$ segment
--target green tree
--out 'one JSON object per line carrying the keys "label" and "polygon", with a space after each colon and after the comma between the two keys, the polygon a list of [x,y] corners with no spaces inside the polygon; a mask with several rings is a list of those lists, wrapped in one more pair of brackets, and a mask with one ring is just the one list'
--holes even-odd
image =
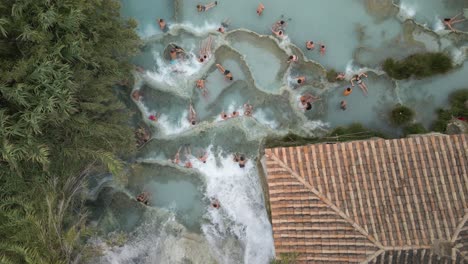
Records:
{"label": "green tree", "polygon": [[403,131],[405,135],[418,134],[423,134],[428,133],[428,130],[420,123],[412,123],[414,124],[410,124],[404,127]]}
{"label": "green tree", "polygon": [[84,219],[80,211],[80,199],[72,187],[85,171],[108,170],[117,174],[122,167],[125,155],[134,151],[135,145],[132,129],[128,125],[129,113],[115,95],[116,83],[131,76],[132,66],[128,61],[139,49],[140,41],[135,32],[136,22],[132,20],[123,20],[119,15],[120,7],[117,0],[18,0],[0,2],[0,94],[0,236],[0,263],[69,263],[82,236]]}
{"label": "green tree", "polygon": [[400,126],[408,124],[413,120],[414,116],[414,111],[411,109],[405,106],[401,105],[397,105],[394,109],[391,110],[390,115],[390,121],[393,125],[398,126]]}
{"label": "green tree", "polygon": [[87,233],[85,222],[86,214],[83,210],[83,205],[80,196],[84,188],[84,179],[90,172],[86,170],[79,175],[70,177],[63,181],[57,177],[52,177],[49,181],[40,182],[33,188],[33,192],[27,192],[22,195],[8,196],[2,193],[0,207],[0,235],[3,239],[0,243],[0,263],[32,263],[36,264],[63,263],[70,263],[76,256],[76,250],[81,240]]}
{"label": "green tree", "polygon": [[418,78],[428,77],[437,74],[445,73],[453,68],[452,61],[451,57],[443,53],[437,52],[439,53],[419,53],[411,55],[404,59],[400,61],[396,61],[391,58],[386,59],[383,64],[383,68],[387,73],[391,77],[399,80],[404,79],[410,78],[411,76],[415,76]]}
{"label": "green tree", "polygon": [[463,118],[468,119],[468,104],[467,106],[468,98],[468,89],[462,89],[454,92],[449,95],[449,107],[446,109],[437,109],[437,120],[433,123],[432,128],[433,130],[438,132],[445,133],[448,124],[452,118],[462,117]]}
{"label": "green tree", "polygon": [[116,171],[122,166],[117,154],[133,150],[132,131],[126,125],[128,114],[122,104],[116,99],[112,87],[116,82],[128,77],[132,68],[128,61],[138,50],[139,40],[134,31],[136,24],[133,20],[125,21],[119,17],[119,3],[114,0],[68,0],[60,1],[38,0],[3,1],[0,7],[0,29],[2,46],[0,56],[3,63],[0,66],[0,161],[6,169],[15,171],[19,176],[34,171],[48,171],[60,174],[71,169],[78,171],[91,161],[98,160],[112,171]]}

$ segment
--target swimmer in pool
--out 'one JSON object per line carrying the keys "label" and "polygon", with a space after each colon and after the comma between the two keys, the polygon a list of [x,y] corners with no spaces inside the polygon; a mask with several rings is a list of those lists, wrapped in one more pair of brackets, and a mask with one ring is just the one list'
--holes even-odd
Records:
{"label": "swimmer in pool", "polygon": [[363,76],[367,78],[368,76],[364,73],[359,73],[361,74],[354,75],[352,79],[350,80],[351,84],[353,87],[355,86],[353,82],[354,81],[358,82],[357,83],[364,93],[364,95],[368,96],[367,95],[368,91],[366,84],[363,82],[362,77]]}
{"label": "swimmer in pool", "polygon": [[140,90],[134,90],[131,95],[132,97],[135,101],[139,101],[141,99],[141,95]]}
{"label": "swimmer in pool", "polygon": [[199,54],[199,59],[198,59],[200,63],[206,62],[210,55],[211,55],[212,37],[213,36],[209,36],[209,37],[201,42]]}
{"label": "swimmer in pool", "polygon": [[184,152],[185,160],[186,160],[184,164],[184,167],[187,168],[192,168],[193,166],[190,160],[191,155],[191,151],[190,147],[186,146],[185,149],[185,154]]}
{"label": "swimmer in pool", "polygon": [[336,77],[336,80],[341,81],[345,79],[345,73],[338,73]]}
{"label": "swimmer in pool", "polygon": [[288,58],[287,62],[289,63],[293,62],[297,62],[298,60],[298,56],[294,55],[290,55]]}
{"label": "swimmer in pool", "polygon": [[189,123],[192,125],[196,125],[197,123],[197,115],[195,110],[191,104],[189,106]]}
{"label": "swimmer in pool", "polygon": [[160,114],[161,113],[156,113],[155,115],[151,114],[149,117],[150,120],[154,122],[157,122],[159,120]]}
{"label": "swimmer in pool", "polygon": [[225,120],[229,119],[229,115],[228,117],[227,113],[224,112],[224,109],[220,115],[223,120]]}
{"label": "swimmer in pool", "polygon": [[243,105],[244,113],[245,116],[252,116],[253,112],[253,106],[248,103],[247,103]]}
{"label": "swimmer in pool", "polygon": [[168,30],[167,24],[166,24],[165,20],[161,18],[161,19],[158,20],[158,23],[160,28],[163,32],[167,32]]}
{"label": "swimmer in pool", "polygon": [[143,203],[145,205],[149,205],[150,194],[147,192],[143,192],[139,194],[136,198],[137,201]]}
{"label": "swimmer in pool", "polygon": [[208,92],[205,86],[205,84],[206,80],[202,79],[198,79],[200,80],[197,80],[196,84],[196,88],[200,89],[202,91],[202,95],[205,97],[206,97]]}
{"label": "swimmer in pool", "polygon": [[287,24],[286,21],[282,20],[277,21],[272,27],[272,31],[273,30],[275,31],[284,30]]}
{"label": "swimmer in pool", "polygon": [[461,13],[459,14],[458,14],[452,18],[444,18],[442,22],[443,22],[444,25],[452,31],[456,31],[457,30],[453,28],[453,25],[464,21],[466,20],[466,18],[462,19],[460,19],[456,20],[457,17],[463,14]]}
{"label": "swimmer in pool", "polygon": [[247,163],[247,160],[244,155],[239,154],[235,154],[233,160],[238,163],[240,168],[244,168],[246,163]]}
{"label": "swimmer in pool", "polygon": [[197,79],[196,86],[198,88],[204,89],[205,87],[205,80],[203,79],[199,79],[198,81]]}
{"label": "swimmer in pool", "polygon": [[179,147],[179,148],[173,159],[170,161],[174,164],[179,164],[180,162],[180,152],[182,147]]}
{"label": "swimmer in pool", "polygon": [[311,110],[312,106],[312,103],[316,101],[320,100],[320,98],[312,95],[308,93],[306,93],[300,97],[300,101],[303,108],[301,109],[310,110]]}
{"label": "swimmer in pool", "polygon": [[203,12],[207,11],[212,8],[216,6],[217,5],[217,1],[210,3],[206,5],[199,4],[195,7],[197,7],[197,11],[199,12]]}
{"label": "swimmer in pool", "polygon": [[214,198],[212,198],[211,205],[213,208],[218,209],[220,208],[220,203],[218,199]]}
{"label": "swimmer in pool", "polygon": [[228,28],[230,23],[229,19],[225,19],[221,24],[221,27],[218,28],[218,32],[223,33],[225,33],[226,29]]}
{"label": "swimmer in pool", "polygon": [[233,76],[231,72],[230,71],[225,69],[221,64],[216,64],[216,66],[220,72],[224,75],[226,80],[232,81],[233,80]]}
{"label": "swimmer in pool", "polygon": [[326,51],[326,49],[325,45],[320,43],[319,46],[320,46],[320,50],[319,50],[321,55],[323,55],[321,56],[325,55]]}
{"label": "swimmer in pool", "polygon": [[340,107],[343,111],[347,109],[347,103],[345,100],[341,101],[340,106]]}
{"label": "swimmer in pool", "polygon": [[297,85],[304,85],[306,80],[305,76],[299,76],[301,77],[297,77],[296,80]]}
{"label": "swimmer in pool", "polygon": [[171,57],[170,62],[171,64],[175,64],[177,62],[177,58],[178,59],[176,50],[173,47],[170,51],[170,59]]}
{"label": "swimmer in pool", "polygon": [[284,31],[282,30],[275,30],[272,28],[271,30],[273,34],[277,36],[277,37],[282,39],[283,37],[284,39]]}
{"label": "swimmer in pool", "polygon": [[208,152],[204,151],[201,151],[201,153],[198,158],[202,163],[206,163],[207,161],[208,156]]}
{"label": "swimmer in pool", "polygon": [[230,118],[234,118],[239,116],[239,112],[237,111],[233,111],[230,117]]}
{"label": "swimmer in pool", "polygon": [[169,29],[169,27],[167,25],[166,21],[164,19],[160,18],[159,20],[158,18],[158,22],[159,28],[160,28],[162,32],[166,33]]}
{"label": "swimmer in pool", "polygon": [[313,41],[307,41],[306,44],[306,49],[309,50],[313,50],[315,47],[315,45]]}
{"label": "swimmer in pool", "polygon": [[259,16],[261,16],[265,8],[265,7],[261,2],[258,6],[256,11]]}

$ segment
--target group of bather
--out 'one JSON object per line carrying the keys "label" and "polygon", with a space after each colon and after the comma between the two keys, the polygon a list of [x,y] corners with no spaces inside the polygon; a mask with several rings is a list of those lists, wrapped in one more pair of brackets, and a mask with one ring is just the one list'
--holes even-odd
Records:
{"label": "group of bather", "polygon": [[[201,63],[207,62],[212,55],[212,50],[213,38],[210,36],[201,42],[197,60]],[[349,96],[353,91],[351,87],[354,87],[356,82],[366,96],[368,92],[368,89],[362,78],[369,77],[364,72],[353,75],[350,80],[351,86],[346,87],[342,96]],[[189,146],[184,146],[184,159],[179,158],[182,147],[180,147],[171,162],[188,168],[192,168],[192,163],[190,160],[192,154]],[[302,109],[306,111],[312,109],[312,104],[321,99],[309,93],[306,93],[300,96],[299,101]],[[271,32],[277,37],[281,39],[285,38],[285,32],[287,23],[283,18],[271,25]],[[170,57],[170,63],[175,64],[181,59],[185,58],[185,50],[176,45],[172,45],[169,53]],[[442,20],[443,24],[452,31],[456,31],[452,26],[463,21],[467,19],[456,19],[462,14],[459,14],[452,18],[446,18]],[[234,77],[230,70],[226,69],[220,64],[216,64],[217,68],[227,81],[233,81]],[[206,85],[206,79],[200,79],[196,81],[195,87],[199,89],[205,97],[209,94]],[[196,111],[190,103],[189,108],[188,120],[191,125],[196,125],[198,121]],[[205,12],[213,8],[218,5],[217,1],[204,5],[199,3],[196,7],[198,12]],[[244,168],[247,161],[247,159],[244,155],[234,154],[233,160],[238,164],[240,168]],[[224,109],[220,115],[222,120],[233,118],[240,116],[239,110],[231,113],[226,113]],[[144,192],[137,196],[137,200],[147,205],[150,197],[148,192]],[[247,103],[243,107],[244,116],[252,116],[253,112],[253,106]],[[306,76],[299,76],[294,78],[296,87],[306,84]],[[158,19],[159,28],[164,32],[168,32],[168,25],[164,19]],[[229,20],[224,20],[221,24],[217,31],[224,34],[229,25]],[[201,151],[197,157],[200,162],[206,163],[208,156],[207,151]],[[315,42],[309,39],[305,44],[306,50],[311,51],[315,50]],[[287,58],[287,63],[295,63],[299,61],[298,56],[293,54]],[[260,17],[264,11],[265,7],[261,2],[257,7],[256,12]],[[218,200],[213,198],[211,202],[212,208],[220,209],[220,204]],[[319,53],[323,56],[326,52],[326,48],[323,43],[319,43]],[[347,76],[343,73],[338,73],[336,77],[337,81],[344,81]],[[157,122],[160,116],[159,114],[151,114],[148,118],[152,121]],[[347,109],[347,103],[345,99],[340,102],[340,107],[343,111]],[[139,100],[140,96],[138,89],[131,94],[135,100]],[[142,67],[138,67],[137,71],[143,71]]]}
{"label": "group of bather", "polygon": [[[183,147],[179,147],[176,153],[173,158],[168,161],[174,164],[189,169],[194,168],[191,160],[196,159],[201,163],[206,164],[209,157],[209,155],[207,151],[203,149],[198,151],[197,155],[193,155],[191,149],[189,145],[184,145]],[[233,162],[237,163],[240,168],[245,168],[247,161],[248,163],[248,159],[244,154],[234,153],[233,156]],[[151,197],[149,192],[145,191],[136,196],[136,200],[144,204],[145,205],[149,205],[149,201]],[[212,198],[211,205],[214,208],[219,210],[220,206],[219,200]],[[181,151],[183,151],[183,157],[181,157]]]}

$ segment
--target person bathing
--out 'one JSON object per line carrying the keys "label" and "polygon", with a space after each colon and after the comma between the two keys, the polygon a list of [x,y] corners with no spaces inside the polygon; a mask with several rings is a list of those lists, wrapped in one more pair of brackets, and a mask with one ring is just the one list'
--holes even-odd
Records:
{"label": "person bathing", "polygon": [[247,103],[243,105],[244,111],[244,115],[247,116],[252,116],[253,112],[253,106]]}
{"label": "person bathing", "polygon": [[229,19],[225,19],[221,24],[221,28],[220,26],[217,31],[221,33],[225,33],[226,29],[228,29],[229,25],[230,25],[230,21]]}
{"label": "person bathing", "polygon": [[238,163],[240,168],[244,168],[246,163],[247,163],[247,160],[245,156],[240,154],[234,154],[234,156],[233,160]]}
{"label": "person bathing", "polygon": [[197,11],[199,12],[203,12],[207,11],[212,8],[216,6],[217,6],[217,1],[204,5],[203,4],[199,4],[195,7],[197,7]]}
{"label": "person bathing", "polygon": [[167,24],[164,19],[163,20],[162,18],[158,20],[158,23],[160,28],[164,33],[168,31],[168,27]]}
{"label": "person bathing", "polygon": [[311,110],[312,108],[312,103],[319,100],[321,98],[312,95],[308,93],[305,94],[300,97],[301,106],[302,104],[304,110]]}
{"label": "person bathing", "polygon": [[304,85],[306,80],[305,76],[301,76],[296,78],[296,82],[298,86]]}
{"label": "person bathing", "polygon": [[455,19],[459,16],[463,14],[461,13],[459,14],[458,14],[452,18],[444,18],[442,22],[443,22],[444,25],[452,31],[457,31],[453,28],[453,24],[454,25],[458,23],[462,22],[466,20],[466,18],[462,19]]}
{"label": "person bathing", "polygon": [[189,106],[189,118],[188,118],[191,125],[196,125],[197,123],[197,114],[195,110],[191,104]]}
{"label": "person bathing", "polygon": [[224,75],[226,80],[232,81],[233,80],[233,76],[231,72],[230,71],[225,69],[221,64],[216,64],[216,66],[220,72]]}
{"label": "person bathing", "polygon": [[309,51],[314,49],[315,47],[315,45],[313,41],[307,41],[306,44],[306,49],[309,50]]}
{"label": "person bathing", "polygon": [[198,79],[200,80],[197,80],[196,84],[196,88],[200,89],[202,91],[202,95],[205,97],[207,96],[208,92],[205,85],[206,80],[202,79]]}
{"label": "person bathing", "polygon": [[260,3],[257,8],[256,13],[257,11],[258,16],[261,16],[265,8],[265,6],[261,3]]}
{"label": "person bathing", "polygon": [[136,198],[137,201],[143,203],[143,204],[148,206],[149,205],[150,193],[147,192],[143,192],[139,194]]}
{"label": "person bathing", "polygon": [[220,115],[222,119],[222,120],[226,120],[230,118],[229,117],[227,113],[223,110]]}
{"label": "person bathing", "polygon": [[211,48],[213,39],[210,35],[207,39],[203,40],[200,46],[199,57],[198,61],[201,63],[206,62],[209,57],[211,54]]}
{"label": "person bathing", "polygon": [[287,62],[289,63],[293,62],[297,62],[298,60],[298,56],[294,55],[290,55],[288,58]]}
{"label": "person bathing", "polygon": [[353,87],[355,86],[353,82],[354,81],[358,82],[357,83],[364,93],[364,95],[368,96],[367,95],[368,91],[366,84],[363,82],[362,77],[363,76],[367,78],[368,76],[364,73],[359,73],[361,74],[354,75],[352,79],[350,80],[351,84]]}

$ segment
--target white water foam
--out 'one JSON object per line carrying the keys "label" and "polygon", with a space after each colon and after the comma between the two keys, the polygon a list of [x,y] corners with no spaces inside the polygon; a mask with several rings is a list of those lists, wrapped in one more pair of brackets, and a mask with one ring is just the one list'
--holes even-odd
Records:
{"label": "white water foam", "polygon": [[261,124],[269,127],[273,129],[274,129],[278,128],[279,125],[276,120],[267,118],[267,113],[262,108],[258,108],[254,110],[253,117]]}
{"label": "white water foam", "polygon": [[[284,37],[280,39],[279,38],[278,44],[279,42],[279,47],[283,49],[286,53],[292,53],[292,52],[290,48],[291,42],[290,38],[286,35],[284,35]],[[277,37],[276,39],[278,39]]]}
{"label": "white water foam", "polygon": [[152,264],[156,263],[161,264],[184,263],[187,259],[195,263],[216,263],[210,253],[207,241],[199,235],[187,232],[185,228],[176,221],[173,213],[165,212],[166,216],[160,214],[162,210],[155,209],[151,208],[145,223],[138,227],[136,231],[131,234],[123,246],[111,246],[101,239],[95,239],[91,241],[93,248],[102,248],[102,256],[97,259],[92,260],[92,263],[109,264],[132,264],[136,263],[145,264]]}
{"label": "white water foam", "polygon": [[414,17],[416,13],[416,9],[415,7],[403,2],[400,5],[400,9],[398,15],[400,17],[406,20],[406,19],[410,19]]}
{"label": "white water foam", "polygon": [[184,111],[180,117],[176,121],[172,120],[169,115],[162,113],[157,121],[155,122],[149,119],[149,115],[155,115],[158,113],[151,111],[143,104],[141,100],[136,103],[137,104],[143,116],[143,120],[151,126],[158,127],[161,129],[162,134],[167,135],[171,135],[178,134],[189,129],[191,125],[188,120],[188,110]]}
{"label": "white water foam", "polygon": [[445,27],[441,19],[437,16],[436,15],[435,21],[433,25],[433,30],[436,32],[440,32],[445,30]]}
{"label": "white water foam", "polygon": [[464,51],[460,49],[454,48],[451,52],[451,56],[454,64],[458,65],[462,65],[464,62],[466,58],[465,52]]}
{"label": "white water foam", "polygon": [[[186,94],[191,91],[193,86],[188,84],[194,81],[191,77],[198,73],[204,65],[198,61],[193,49],[188,51],[189,56],[187,60],[178,60],[174,65],[162,58],[160,52],[154,52],[153,56],[155,57],[156,63],[156,71],[147,71],[146,74],[148,81],[161,90],[167,90],[173,92],[176,88],[180,93]],[[190,88],[183,91],[181,87]]]}
{"label": "white water foam", "polygon": [[178,30],[182,29],[191,33],[195,35],[196,36],[202,36],[207,35],[207,34],[212,32],[216,32],[220,25],[216,23],[211,23],[207,21],[205,21],[204,25],[200,26],[196,26],[191,23],[185,23],[175,24],[169,25],[170,32],[173,33],[177,32]]}
{"label": "white water foam", "polygon": [[191,125],[188,120],[188,111],[184,111],[181,117],[176,121],[178,122],[173,122],[170,120],[168,115],[162,114],[161,115],[157,123],[157,125],[161,128],[163,133],[166,135],[171,135],[178,134],[189,129]]}
{"label": "white water foam", "polygon": [[[206,183],[206,197],[210,199],[215,198],[220,202],[220,209],[210,208],[206,216],[210,222],[203,225],[202,229],[220,263],[252,263],[256,264],[269,263],[274,254],[273,241],[271,227],[264,205],[261,187],[254,162],[249,159],[244,168],[240,168],[238,163],[234,162],[232,156],[216,156],[208,150],[209,156],[206,163],[194,161],[193,166],[204,175]],[[236,242],[240,243],[241,247],[235,246]]]}

